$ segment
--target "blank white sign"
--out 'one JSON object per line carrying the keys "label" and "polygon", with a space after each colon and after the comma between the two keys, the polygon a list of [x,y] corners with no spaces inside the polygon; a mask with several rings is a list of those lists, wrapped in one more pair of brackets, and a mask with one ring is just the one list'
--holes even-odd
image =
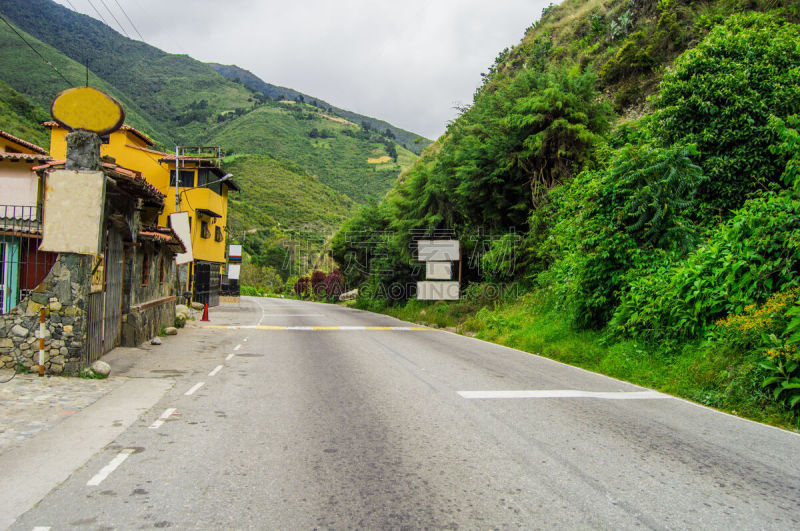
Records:
{"label": "blank white sign", "polygon": [[178,212],[169,215],[171,227],[184,244],[186,249],[186,253],[177,254],[175,260],[178,265],[188,263],[193,261],[193,255],[191,233],[189,222],[189,217],[187,212]]}
{"label": "blank white sign", "polygon": [[426,280],[451,280],[452,276],[452,262],[426,262]]}
{"label": "blank white sign", "polygon": [[38,250],[43,251],[96,255],[100,254],[102,227],[105,199],[105,176],[102,172],[90,171],[56,170],[47,177],[44,205],[43,239]]}
{"label": "blank white sign", "polygon": [[456,261],[460,260],[460,246],[458,240],[420,240],[418,243],[418,259],[425,262],[432,261]]}
{"label": "blank white sign", "polygon": [[459,300],[459,283],[456,281],[421,281],[417,283],[417,300]]}

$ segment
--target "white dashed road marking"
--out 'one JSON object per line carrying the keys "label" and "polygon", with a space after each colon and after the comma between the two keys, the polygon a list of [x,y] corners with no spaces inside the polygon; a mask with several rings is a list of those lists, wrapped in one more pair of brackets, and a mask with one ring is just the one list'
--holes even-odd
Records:
{"label": "white dashed road marking", "polygon": [[225,361],[230,361],[234,356],[234,354],[232,353],[228,355],[225,359]]}
{"label": "white dashed road marking", "polygon": [[223,365],[218,365],[207,375],[211,377],[214,376],[218,373],[223,369]]}
{"label": "white dashed road marking", "polygon": [[109,464],[104,467],[94,476],[87,482],[87,486],[97,486],[124,462],[131,454],[135,453],[136,450],[131,448],[126,448],[113,458]]}
{"label": "white dashed road marking", "polygon": [[200,382],[196,384],[183,395],[188,396],[189,396],[193,394],[198,390],[204,385],[204,382]]}
{"label": "white dashed road marking", "polygon": [[233,350],[236,351],[238,351],[240,348],[241,350],[242,344],[237,344],[234,348]]}
{"label": "white dashed road marking", "polygon": [[575,390],[520,390],[518,391],[509,390],[505,391],[459,391],[458,394],[464,398],[471,399],[502,399],[525,398],[591,398],[617,400],[665,399],[673,398],[671,396],[653,391],[617,392],[595,392]]}
{"label": "white dashed road marking", "polygon": [[167,408],[157,420],[153,422],[154,423],[148,427],[151,429],[157,429],[177,410],[174,408]]}

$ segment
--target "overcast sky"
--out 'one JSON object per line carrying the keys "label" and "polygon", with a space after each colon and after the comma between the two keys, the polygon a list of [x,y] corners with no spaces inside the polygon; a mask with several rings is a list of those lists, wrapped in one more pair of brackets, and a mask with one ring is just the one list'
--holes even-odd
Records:
{"label": "overcast sky", "polygon": [[500,51],[519,42],[526,30],[552,0],[128,0],[55,0],[61,4],[99,19],[92,6],[97,8],[110,26],[120,31],[108,8],[133,38],[139,38],[118,6],[122,6],[147,43],[171,53],[185,53],[200,61],[234,64],[251,71],[268,83],[292,88],[346,109],[385,120],[397,126],[433,139],[443,134],[447,121],[455,117],[454,105],[471,103],[473,93],[480,83],[480,73],[486,71]]}

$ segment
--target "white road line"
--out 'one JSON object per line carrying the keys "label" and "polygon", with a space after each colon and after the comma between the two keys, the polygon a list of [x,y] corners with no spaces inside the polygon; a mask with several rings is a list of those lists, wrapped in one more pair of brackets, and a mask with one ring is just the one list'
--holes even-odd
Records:
{"label": "white road line", "polygon": [[325,314],[314,313],[310,314],[263,314],[262,318],[265,317],[325,317]]}
{"label": "white road line", "polygon": [[284,328],[287,330],[313,330],[314,328],[310,326],[288,326]]}
{"label": "white road line", "polygon": [[225,359],[225,361],[230,361],[234,356],[234,354],[232,353],[228,355]]}
{"label": "white road line", "polygon": [[234,349],[232,350],[237,351],[242,347],[242,344],[237,344],[234,348]]}
{"label": "white road line", "polygon": [[93,477],[87,482],[87,486],[97,486],[113,472],[117,468],[136,450],[131,448],[126,448],[113,458],[109,464],[104,467]]}
{"label": "white road line", "polygon": [[223,365],[218,365],[207,375],[210,376],[214,376],[218,373],[223,369]]}
{"label": "white road line", "polygon": [[32,531],[48,531],[52,528],[50,527],[41,526],[37,526],[33,528]]}
{"label": "white road line", "polygon": [[193,394],[198,390],[204,385],[204,382],[199,382],[186,392],[184,394],[185,396],[189,396]]}
{"label": "white road line", "polygon": [[154,423],[148,427],[151,429],[156,429],[160,427],[176,410],[175,408],[167,408],[157,420],[153,422]]}
{"label": "white road line", "polygon": [[244,338],[244,340],[242,341],[247,342],[249,338]]}
{"label": "white road line", "polygon": [[464,398],[471,399],[488,399],[537,398],[591,398],[617,400],[665,399],[673,398],[671,396],[653,391],[615,392],[595,392],[575,390],[520,390],[518,391],[509,390],[505,391],[459,391],[458,394]]}

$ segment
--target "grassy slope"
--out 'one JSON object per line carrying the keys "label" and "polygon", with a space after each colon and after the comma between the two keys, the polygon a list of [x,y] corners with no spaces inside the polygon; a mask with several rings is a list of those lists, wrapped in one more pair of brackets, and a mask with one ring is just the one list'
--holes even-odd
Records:
{"label": "grassy slope", "polygon": [[0,81],[0,129],[18,137],[22,138],[47,149],[49,144],[49,135],[47,130],[35,124],[48,119],[50,115],[41,106],[37,105],[2,81]]}
{"label": "grassy slope", "polygon": [[[368,158],[385,155],[385,147],[381,144],[353,138],[344,134],[344,130],[357,131],[356,127],[327,119],[311,112],[315,109],[307,106],[270,102],[234,120],[218,125],[209,132],[207,142],[222,145],[237,153],[252,153],[269,155],[276,158],[296,161],[315,175],[327,186],[346,195],[356,202],[362,203],[372,198],[381,198],[389,189],[403,167],[399,164],[388,164],[378,168],[367,162]],[[399,163],[408,164],[416,158],[413,154],[398,147]],[[309,138],[309,133],[315,128],[332,132],[333,138]],[[298,112],[314,118],[297,120]]]}
{"label": "grassy slope", "polygon": [[265,229],[279,226],[286,231],[320,232],[328,237],[349,214],[353,207],[353,202],[329,188],[297,166],[265,155],[240,155],[226,159],[226,169],[235,175],[238,184],[242,186],[242,191],[231,195],[229,200],[231,209],[231,227],[236,232],[253,229]]}
{"label": "grassy slope", "polygon": [[418,155],[432,142],[409,131],[404,130],[378,119],[358,114],[344,109],[338,108],[318,98],[304,94],[289,88],[272,85],[265,82],[250,72],[234,65],[223,65],[212,63],[210,65],[219,73],[229,79],[236,79],[241,80],[243,84],[269,96],[273,99],[286,99],[293,100],[297,97],[302,96],[307,104],[315,100],[319,107],[331,108],[333,113],[357,124],[365,122],[373,129],[384,131],[388,129],[394,134],[398,143]]}

